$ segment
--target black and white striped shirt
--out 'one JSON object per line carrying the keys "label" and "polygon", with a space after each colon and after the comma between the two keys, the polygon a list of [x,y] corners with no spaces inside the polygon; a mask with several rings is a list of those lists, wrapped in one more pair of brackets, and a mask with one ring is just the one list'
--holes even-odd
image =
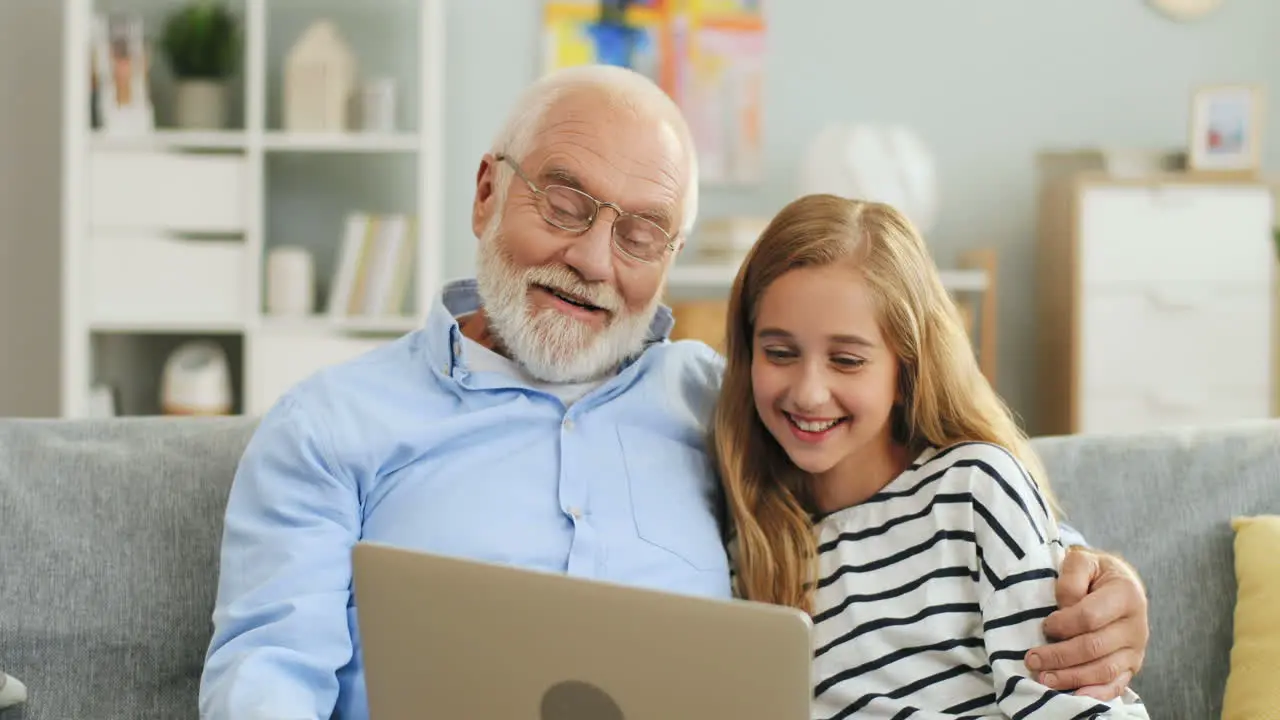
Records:
{"label": "black and white striped shirt", "polygon": [[1046,642],[1041,623],[1056,608],[1055,582],[1065,551],[1043,499],[1020,463],[1004,449],[987,443],[963,443],[943,450],[927,449],[906,471],[866,502],[815,520],[819,552],[819,577],[814,599],[814,719],[900,719],[931,720],[945,718],[1147,718],[1145,708],[1132,692],[1110,704],[1053,691],[1035,681],[1022,660],[1028,649]]}

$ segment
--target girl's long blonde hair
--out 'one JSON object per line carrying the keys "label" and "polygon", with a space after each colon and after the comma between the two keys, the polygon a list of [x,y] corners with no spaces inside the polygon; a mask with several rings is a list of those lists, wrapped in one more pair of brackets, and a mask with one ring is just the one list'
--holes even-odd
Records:
{"label": "girl's long blonde hair", "polygon": [[763,292],[780,276],[792,269],[842,263],[860,271],[877,301],[881,330],[899,362],[898,401],[893,420],[893,437],[914,456],[929,446],[944,448],[960,442],[983,441],[1003,446],[1022,462],[1055,512],[1058,508],[1039,461],[1009,410],[982,374],[957,309],[944,286],[920,236],[905,217],[888,205],[817,194],[791,202],[773,219],[745,259],[736,278],[729,301],[726,341],[727,367],[713,422],[711,443],[728,502],[736,545],[736,568],[739,591],[746,599],[796,607],[808,612],[817,551],[811,523],[810,477],[794,466],[761,421],[754,407],[751,376],[755,317]]}

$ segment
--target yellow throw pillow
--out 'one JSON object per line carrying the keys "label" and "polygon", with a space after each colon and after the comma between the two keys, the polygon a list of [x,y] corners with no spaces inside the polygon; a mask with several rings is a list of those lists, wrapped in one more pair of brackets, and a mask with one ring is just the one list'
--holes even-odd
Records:
{"label": "yellow throw pillow", "polygon": [[1230,671],[1225,692],[1222,720],[1280,720],[1280,584],[1280,516],[1233,517],[1231,525],[1235,533],[1235,565],[1238,593],[1234,617],[1234,636],[1230,659]]}

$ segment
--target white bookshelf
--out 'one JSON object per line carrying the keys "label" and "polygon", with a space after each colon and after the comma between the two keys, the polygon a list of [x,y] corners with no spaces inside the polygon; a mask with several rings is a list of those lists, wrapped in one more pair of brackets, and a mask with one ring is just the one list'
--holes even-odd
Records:
{"label": "white bookshelf", "polygon": [[[86,416],[95,384],[109,384],[116,394],[118,415],[159,413],[161,370],[170,352],[186,339],[207,338],[220,344],[231,363],[236,413],[260,415],[290,386],[324,366],[356,356],[420,326],[442,281],[443,251],[442,184],[444,0],[362,0],[358,3],[309,0],[240,0],[231,4],[242,24],[243,55],[229,127],[214,131],[184,131],[169,124],[165,60],[155,40],[168,13],[183,4],[178,0],[67,0],[65,35],[62,248],[62,413],[69,418]],[[305,28],[321,17],[333,20],[355,53],[358,79],[374,75],[396,79],[398,120],[395,132],[296,133],[282,129],[283,58]],[[326,303],[343,241],[347,213],[413,216],[414,259],[407,300],[392,313],[371,317],[331,317]],[[91,19],[97,11],[127,11],[143,16],[152,55],[151,90],[156,112],[156,131],[133,136],[109,134],[90,126]],[[317,297],[314,316],[276,318],[265,311],[267,253],[283,245],[304,246],[313,257]]]}

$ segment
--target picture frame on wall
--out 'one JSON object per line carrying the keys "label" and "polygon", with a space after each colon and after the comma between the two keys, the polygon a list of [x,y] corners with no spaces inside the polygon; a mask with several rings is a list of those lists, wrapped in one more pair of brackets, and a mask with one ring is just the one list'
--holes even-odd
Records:
{"label": "picture frame on wall", "polygon": [[1254,175],[1260,170],[1263,121],[1263,93],[1261,87],[1245,84],[1209,86],[1198,88],[1193,93],[1190,111],[1190,133],[1187,162],[1189,171],[1237,175]]}

